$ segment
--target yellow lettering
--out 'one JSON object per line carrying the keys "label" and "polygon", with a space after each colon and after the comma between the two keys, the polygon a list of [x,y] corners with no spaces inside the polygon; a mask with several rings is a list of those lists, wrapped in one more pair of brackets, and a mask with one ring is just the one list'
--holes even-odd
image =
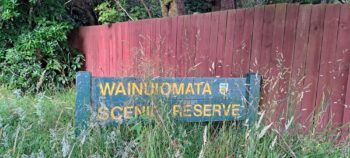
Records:
{"label": "yellow lettering", "polygon": [[184,117],[190,117],[193,115],[189,112],[191,112],[191,105],[184,105],[183,114]]}
{"label": "yellow lettering", "polygon": [[131,119],[132,117],[132,111],[129,111],[133,109],[133,106],[125,106],[124,108],[123,115],[124,113],[123,117],[124,115],[124,119]]}
{"label": "yellow lettering", "polygon": [[240,115],[239,112],[239,108],[240,104],[232,104],[232,116],[239,116]]}
{"label": "yellow lettering", "polygon": [[211,89],[210,84],[206,82],[204,86],[202,94],[204,95],[207,94],[212,95],[212,93]]}
{"label": "yellow lettering", "polygon": [[[158,88],[159,87],[158,83],[154,83],[155,94],[158,94],[159,93]],[[152,83],[152,87],[153,89],[153,85]]]}
{"label": "yellow lettering", "polygon": [[144,94],[147,95],[152,95],[154,91],[153,82],[151,88],[150,88],[146,82],[145,84],[144,82]]}
{"label": "yellow lettering", "polygon": [[115,95],[119,95],[117,94],[122,93],[123,95],[127,95],[126,94],[125,88],[123,82],[119,82],[119,83],[116,90]]}
{"label": "yellow lettering", "polygon": [[[221,116],[221,105],[219,104],[215,104],[214,106],[214,110],[212,110],[218,114],[218,116]],[[215,114],[214,113],[214,115],[215,115]]]}
{"label": "yellow lettering", "polygon": [[100,91],[102,95],[102,96],[106,96],[107,91],[108,89],[108,94],[111,96],[113,93],[115,87],[115,83],[112,84],[112,88],[110,88],[110,84],[108,82],[104,84],[104,87],[102,83],[99,84]]}
{"label": "yellow lettering", "polygon": [[173,107],[172,111],[173,117],[177,116],[179,114],[181,116],[180,110],[178,109],[180,109],[180,105],[173,105]]}
{"label": "yellow lettering", "polygon": [[194,83],[197,88],[197,93],[199,96],[201,87],[203,84],[203,82],[198,82],[200,83]]}
{"label": "yellow lettering", "polygon": [[180,83],[178,87],[177,83],[173,83],[172,86],[172,92],[178,95],[185,93],[184,92],[184,83]]}
{"label": "yellow lettering", "polygon": [[128,95],[132,95],[129,93],[131,93],[130,89],[131,91],[131,83],[129,81],[128,83],[127,87],[128,85],[127,92],[128,90]]}
{"label": "yellow lettering", "polygon": [[[171,90],[171,85],[169,83],[166,82],[162,83],[162,84],[160,88],[161,94],[164,95],[169,95],[169,94]],[[167,92],[164,91],[164,87],[166,84],[167,88],[166,87],[167,91]]]}
{"label": "yellow lettering", "polygon": [[194,91],[192,83],[188,83],[185,94],[193,93],[191,94],[194,95]]}
{"label": "yellow lettering", "polygon": [[121,107],[117,106],[113,107],[111,110],[111,114],[110,114],[112,118],[112,119],[117,120],[118,120],[122,121],[121,116],[123,116],[119,114],[119,117],[116,117],[115,115],[115,111],[118,110],[119,110],[122,114],[123,110]]}
{"label": "yellow lettering", "polygon": [[194,107],[194,116],[198,116],[196,117],[201,116],[203,115],[202,112],[202,106],[199,104],[195,104]]}
{"label": "yellow lettering", "polygon": [[204,116],[211,116],[211,115],[210,111],[213,109],[211,109],[212,105],[210,104],[204,104],[204,111],[203,109]]}
{"label": "yellow lettering", "polygon": [[229,115],[230,107],[231,109],[231,104],[227,105],[229,106],[227,108],[225,104],[222,104],[224,109],[224,115],[227,116]]}
{"label": "yellow lettering", "polygon": [[142,90],[143,90],[141,82],[139,86],[135,83],[132,83],[132,93],[134,96],[137,91],[138,95],[142,95]]}

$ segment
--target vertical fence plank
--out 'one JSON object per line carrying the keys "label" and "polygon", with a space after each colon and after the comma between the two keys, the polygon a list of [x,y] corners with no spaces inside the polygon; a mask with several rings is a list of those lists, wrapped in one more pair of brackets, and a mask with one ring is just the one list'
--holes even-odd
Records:
{"label": "vertical fence plank", "polygon": [[[269,65],[270,55],[272,50],[273,36],[274,25],[275,9],[275,5],[267,5],[269,6],[265,6],[264,19],[263,27],[262,31],[263,31],[262,39],[262,43],[260,53],[260,57],[258,63],[259,68],[259,72],[263,77],[263,87],[261,103],[263,109],[270,109],[266,112],[273,112],[270,110],[274,107],[268,106],[272,104],[270,104],[267,99],[268,99],[267,91],[269,86],[267,84],[271,77],[269,71]],[[267,121],[270,121],[272,113],[268,113],[267,116]]]}
{"label": "vertical fence plank", "polygon": [[160,19],[153,19],[151,23],[152,23],[151,30],[152,28],[151,37],[151,58],[153,62],[151,68],[153,72],[152,73],[153,76],[160,76],[161,62],[160,63],[161,58],[160,53],[161,44],[160,33]]}
{"label": "vertical fence plank", "polygon": [[128,76],[129,72],[131,66],[129,50],[129,43],[128,31],[128,27],[129,23],[128,22],[125,22],[121,23],[121,28],[122,32],[121,32],[122,50],[123,63],[122,61],[123,68],[122,66],[123,72],[123,76]]}
{"label": "vertical fence plank", "polygon": [[210,68],[211,76],[215,76],[216,66],[217,68],[216,57],[216,53],[218,37],[218,31],[220,12],[214,12],[213,11],[211,20],[210,25],[211,25],[210,36],[210,41],[209,46],[210,44],[210,49],[209,54],[210,52],[209,59],[209,63],[211,64]]}
{"label": "vertical fence plank", "polygon": [[177,35],[177,17],[174,17],[170,19],[171,21],[171,29],[169,29],[170,33],[168,39],[169,37],[168,56],[168,63],[170,67],[170,71],[169,76],[175,76],[176,66],[176,53]]}
{"label": "vertical fence plank", "polygon": [[335,61],[335,53],[330,53],[336,51],[337,41],[338,32],[338,28],[340,9],[340,5],[336,5],[332,4],[333,5],[327,5],[326,8],[324,24],[324,29],[322,47],[320,65],[320,70],[318,80],[317,94],[316,103],[316,116],[317,120],[315,122],[318,128],[318,130],[322,130],[328,123],[330,123],[329,119],[330,101],[332,90],[330,86],[332,77],[332,69],[334,69],[333,65]]}
{"label": "vertical fence plank", "polygon": [[100,66],[102,62],[103,54],[101,46],[103,44],[101,44],[104,40],[104,39],[100,37],[103,37],[103,33],[102,35],[101,30],[102,28],[97,26],[93,26],[94,28],[95,29],[90,31],[94,31],[92,39],[95,39],[100,38],[102,39],[97,42],[94,40],[90,40],[90,45],[94,46],[93,49],[94,50],[93,57],[94,61],[93,66],[93,76],[97,76],[97,77],[101,76],[101,66]]}
{"label": "vertical fence plank", "polygon": [[140,49],[141,57],[139,62],[141,74],[140,75],[146,78],[151,76],[152,75],[151,58],[151,36],[152,28],[151,30],[152,19],[142,20],[140,39]]}
{"label": "vertical fence plank", "polygon": [[191,62],[191,58],[193,51],[194,46],[193,48],[194,39],[193,34],[191,31],[191,16],[186,15],[185,17],[184,15],[184,28],[182,46],[183,44],[182,49],[183,53],[182,60],[183,60],[184,72],[186,77],[191,76],[189,73],[191,71],[189,71],[192,64]]}
{"label": "vertical fence plank", "polygon": [[290,86],[291,82],[290,81],[292,70],[292,65],[294,49],[297,30],[297,24],[299,8],[299,5],[295,4],[288,4],[287,7],[286,19],[285,23],[285,27],[282,52],[283,59],[282,64],[283,62],[283,66],[282,68],[283,72],[281,76],[281,81],[278,89],[282,91],[280,94],[279,98],[283,98],[281,100],[280,106],[282,107],[282,113],[285,113],[284,117],[287,118],[291,118],[294,114],[294,109],[292,109],[296,106],[293,104],[289,104],[289,99],[291,91]]}
{"label": "vertical fence plank", "polygon": [[134,52],[134,61],[135,62],[134,65],[136,66],[136,70],[137,76],[142,77],[144,77],[144,65],[143,61],[144,57],[144,46],[142,44],[143,38],[143,29],[142,31],[143,26],[142,25],[146,22],[143,20],[141,20],[137,22],[139,23],[135,23],[136,27],[136,32],[135,34],[136,38]]}
{"label": "vertical fence plank", "polygon": [[[350,38],[349,40],[350,34],[350,5],[346,4],[341,6],[340,19],[338,37],[338,43],[336,51],[336,59],[334,64],[335,68],[333,81],[331,83],[332,88],[334,89],[332,99],[331,110],[331,114],[330,112],[332,118],[333,128],[340,128],[341,124],[345,125],[350,121],[345,119],[349,117],[349,111],[348,106],[345,110],[346,99],[345,101],[346,92],[348,77],[347,73],[349,72],[350,60]],[[349,126],[349,124],[346,125]]]}
{"label": "vertical fence plank", "polygon": [[128,33],[127,33],[129,45],[128,56],[129,54],[129,66],[130,66],[128,70],[128,76],[137,76],[137,68],[135,60],[136,60],[137,41],[137,27],[136,23],[130,22],[128,22]]}
{"label": "vertical fence plank", "polygon": [[323,27],[325,11],[325,5],[321,4],[322,5],[315,5],[312,7],[312,11],[310,25],[310,32],[309,39],[307,57],[306,56],[305,77],[304,86],[306,89],[302,100],[301,121],[305,127],[304,131],[307,131],[310,127],[315,108],[316,99],[317,81],[318,83],[319,69],[320,59],[322,39],[323,35]]}
{"label": "vertical fence plank", "polygon": [[242,49],[243,43],[243,39],[245,16],[245,9],[240,9],[236,10],[236,18],[234,34],[233,46],[232,65],[232,76],[235,77],[239,77],[241,76],[242,68],[242,62],[247,59],[240,58],[242,57],[241,54],[243,53]]}
{"label": "vertical fence plank", "polygon": [[136,77],[137,75],[137,64],[136,60],[137,44],[137,23],[140,21],[135,21],[137,22],[127,22],[129,23],[128,30],[128,35],[127,35],[129,38],[129,48],[130,64],[129,62],[130,68],[128,72],[128,76],[131,76]]}
{"label": "vertical fence plank", "polygon": [[259,73],[261,73],[257,71],[259,70],[259,65],[261,47],[262,41],[262,31],[264,20],[263,22],[264,12],[265,7],[261,6],[257,6],[259,7],[255,7],[254,12],[254,23],[253,32],[252,49],[250,62],[249,67],[251,72]]}
{"label": "vertical fence plank", "polygon": [[253,35],[252,37],[253,32],[254,20],[254,8],[247,8],[249,9],[245,9],[245,19],[243,33],[243,37],[241,45],[241,50],[242,48],[241,55],[242,60],[241,65],[241,70],[240,75],[245,75],[248,71],[249,73],[249,67],[251,55],[252,41]]}
{"label": "vertical fence plank", "polygon": [[180,16],[178,17],[177,28],[177,42],[176,51],[176,68],[175,75],[179,77],[181,77],[185,76],[184,66],[183,55],[183,43],[184,35],[183,37],[184,31],[184,16]]}
{"label": "vertical fence plank", "polygon": [[267,72],[269,68],[269,64],[270,56],[272,49],[273,37],[274,25],[275,9],[275,5],[267,5],[269,6],[265,6],[264,19],[263,27],[262,32],[263,32],[262,39],[262,43],[260,56],[259,65],[259,72],[263,74],[265,77],[266,78],[268,73]]}
{"label": "vertical fence plank", "polygon": [[[348,77],[347,86],[346,91],[344,109],[343,113],[342,130],[341,141],[345,141],[344,142],[348,140],[350,133],[350,127],[349,129],[350,123],[350,70],[349,68]],[[348,25],[349,27],[349,24]]]}
{"label": "vertical fence plank", "polygon": [[[164,46],[163,57],[162,61],[164,61],[163,69],[165,76],[173,76],[175,70],[174,65],[175,64],[174,59],[175,54],[174,53],[174,49],[176,42],[176,30],[175,33],[173,28],[177,29],[176,28],[176,23],[177,21],[172,20],[177,18],[176,17],[174,18],[165,18],[164,25],[162,23],[161,26],[162,30],[165,29],[164,33],[162,33],[163,38],[164,42]],[[175,41],[175,45],[174,43]]]}
{"label": "vertical fence plank", "polygon": [[103,26],[99,27],[96,27],[97,31],[96,30],[97,34],[97,38],[101,39],[97,42],[97,49],[98,55],[95,55],[96,62],[95,67],[95,72],[97,77],[103,76],[101,75],[103,74],[102,71],[103,71],[102,67],[104,55],[103,46],[103,42],[105,41],[104,39],[104,35],[102,29],[103,31]]}
{"label": "vertical fence plank", "polygon": [[220,11],[219,14],[219,20],[218,33],[217,42],[216,57],[216,65],[215,76],[220,76],[220,78],[223,74],[223,66],[225,42],[226,37],[227,17],[227,11]]}
{"label": "vertical fence plank", "polygon": [[195,53],[192,60],[193,64],[191,68],[192,74],[192,76],[197,77],[201,77],[205,75],[202,70],[203,58],[204,53],[199,51],[203,50],[200,46],[203,42],[203,35],[206,34],[208,35],[208,33],[203,33],[204,27],[203,19],[205,18],[205,14],[197,14],[194,16],[195,18],[192,22],[193,31],[195,34],[195,48],[194,46]]}
{"label": "vertical fence plank", "polygon": [[117,45],[117,51],[116,49],[117,57],[117,61],[116,59],[117,63],[116,62],[117,66],[118,67],[113,67],[113,69],[116,73],[117,76],[120,77],[118,76],[123,76],[123,46],[122,35],[122,31],[123,31],[121,26],[118,22],[117,26],[116,39],[115,43],[116,41]]}
{"label": "vertical fence plank", "polygon": [[282,87],[282,82],[283,74],[286,71],[282,68],[285,66],[283,62],[284,61],[283,50],[284,37],[287,5],[285,4],[277,4],[276,6],[273,30],[273,38],[272,49],[270,53],[269,67],[271,78],[268,89],[269,94],[267,98],[268,101],[271,105],[275,111],[275,112],[271,118],[273,122],[276,122],[284,124],[285,120],[284,115],[284,107],[281,103],[287,98],[282,94],[286,92],[286,87]]}
{"label": "vertical fence plank", "polygon": [[190,21],[188,29],[188,33],[187,31],[186,34],[188,37],[189,41],[188,41],[186,46],[187,48],[187,62],[188,66],[187,70],[187,74],[186,76],[192,77],[196,77],[201,75],[195,72],[197,72],[196,68],[197,69],[195,62],[195,61],[197,57],[197,52],[198,34],[198,29],[197,25],[199,17],[199,15],[197,14],[189,17]]}
{"label": "vertical fence plank", "polygon": [[151,40],[152,26],[152,19],[148,19],[144,21],[142,25],[142,36],[143,40],[142,41],[142,45],[144,49],[144,58],[146,59],[144,59],[146,63],[150,62],[151,52],[151,42],[152,44]]}
{"label": "vertical fence plank", "polygon": [[[347,88],[345,96],[345,102],[344,107],[343,114],[342,127],[343,125],[342,132],[342,141],[346,141],[349,136],[350,131],[349,127],[350,121],[350,70],[349,66],[350,60],[350,54],[349,49],[350,51],[349,45],[350,41],[348,37],[350,36],[350,5],[342,5],[341,9],[341,13],[340,24],[338,41],[341,42],[338,46],[338,51],[342,50],[344,53],[345,60],[344,64],[348,63],[347,67],[348,71],[348,75]],[[343,40],[345,41],[339,41],[339,39]]]}
{"label": "vertical fence plank", "polygon": [[225,43],[224,53],[223,64],[223,76],[226,77],[230,77],[232,76],[233,60],[233,42],[235,35],[235,30],[237,30],[236,26],[235,28],[236,16],[236,10],[230,10],[228,11],[227,20],[227,29]]}
{"label": "vertical fence plank", "polygon": [[161,61],[160,59],[161,65],[161,72],[162,76],[169,76],[172,70],[170,63],[171,58],[170,55],[171,55],[168,50],[169,50],[169,37],[171,29],[171,18],[167,17],[169,18],[164,18],[160,19],[160,45],[159,49],[161,54]]}
{"label": "vertical fence plank", "polygon": [[109,33],[110,38],[109,43],[110,48],[109,57],[110,62],[105,64],[109,64],[109,76],[107,77],[111,77],[116,76],[114,69],[116,67],[117,57],[116,51],[117,47],[116,38],[117,37],[116,34],[117,31],[115,25],[117,24],[110,24],[109,26],[110,28]]}
{"label": "vertical fence plank", "polygon": [[164,41],[161,34],[161,22],[160,24],[161,19],[157,19],[155,25],[156,49],[155,54],[155,58],[157,61],[156,72],[156,76],[161,76],[163,75],[162,66],[163,66],[162,57],[164,52],[162,52],[164,48]]}
{"label": "vertical fence plank", "polygon": [[303,5],[299,6],[299,13],[297,23],[297,31],[293,56],[292,68],[291,81],[291,86],[290,84],[292,94],[290,98],[290,100],[291,104],[295,105],[295,111],[294,109],[295,117],[295,121],[297,125],[297,126],[301,125],[300,119],[301,115],[301,101],[304,94],[303,90],[304,90],[303,84],[304,82],[305,67],[307,50],[308,43],[309,39],[308,40],[309,33],[311,13],[311,5]]}
{"label": "vertical fence plank", "polygon": [[196,47],[197,53],[197,57],[195,63],[197,65],[198,65],[197,69],[197,73],[204,77],[209,77],[210,75],[210,70],[209,72],[210,64],[209,57],[210,51],[209,53],[210,47],[209,48],[210,38],[210,32],[211,26],[210,28],[211,13],[207,13],[205,14],[201,14],[199,15],[197,24],[198,26],[198,36],[197,49]]}
{"label": "vertical fence plank", "polygon": [[122,60],[122,56],[121,51],[122,53],[121,44],[121,35],[120,37],[121,31],[120,26],[117,22],[116,24],[112,24],[111,28],[112,30],[112,37],[110,47],[111,45],[110,60],[110,75],[111,77],[120,76],[122,64],[121,65]]}

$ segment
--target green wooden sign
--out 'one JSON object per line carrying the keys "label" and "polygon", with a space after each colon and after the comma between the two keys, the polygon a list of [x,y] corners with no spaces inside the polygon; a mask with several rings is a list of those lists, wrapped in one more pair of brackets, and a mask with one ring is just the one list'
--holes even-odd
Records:
{"label": "green wooden sign", "polygon": [[[151,117],[163,106],[167,106],[169,113],[174,120],[181,122],[199,122],[216,121],[249,120],[250,124],[256,120],[257,114],[257,108],[259,104],[261,75],[251,73],[242,78],[226,78],[204,77],[161,77],[145,80],[145,79],[130,77],[116,78],[104,77],[92,77],[89,72],[78,72],[77,76],[76,125],[79,128],[85,128],[89,120],[97,121],[100,125],[126,124],[130,121],[140,116]],[[159,105],[154,104],[154,100],[160,100]]]}

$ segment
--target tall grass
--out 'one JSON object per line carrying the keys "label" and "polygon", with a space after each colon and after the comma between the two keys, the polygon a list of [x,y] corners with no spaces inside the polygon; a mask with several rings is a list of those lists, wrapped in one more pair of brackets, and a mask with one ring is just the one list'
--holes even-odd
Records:
{"label": "tall grass", "polygon": [[244,123],[227,122],[219,123],[174,123],[168,116],[165,110],[157,113],[153,123],[146,123],[138,122],[125,126],[101,127],[94,125],[78,137],[75,136],[74,129],[75,90],[69,90],[58,93],[44,93],[33,96],[28,95],[22,96],[4,89],[0,89],[0,157],[202,157],[324,157],[346,157],[350,155],[349,143],[334,144],[327,137],[311,134],[300,135],[289,131],[292,126],[286,126],[286,130],[275,129],[271,124],[265,125],[261,121],[264,116],[264,112],[260,113],[260,120],[251,128],[247,128]]}

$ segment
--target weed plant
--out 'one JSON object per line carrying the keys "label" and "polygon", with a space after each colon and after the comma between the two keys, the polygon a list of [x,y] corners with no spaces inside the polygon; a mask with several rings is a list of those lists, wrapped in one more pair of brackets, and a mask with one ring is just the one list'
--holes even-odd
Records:
{"label": "weed plant", "polygon": [[265,112],[259,113],[260,119],[252,128],[248,128],[244,123],[229,122],[217,123],[176,123],[170,118],[165,103],[156,114],[152,123],[147,123],[136,121],[132,124],[123,126],[103,127],[93,124],[77,138],[74,131],[75,90],[56,93],[41,93],[34,96],[28,95],[22,96],[5,89],[0,89],[0,157],[332,157],[336,158],[343,157],[348,157],[350,153],[349,142],[336,143],[321,134],[316,135],[312,132],[301,135],[291,131],[295,127],[292,119],[288,120],[284,129],[275,129],[271,124],[264,125]]}

